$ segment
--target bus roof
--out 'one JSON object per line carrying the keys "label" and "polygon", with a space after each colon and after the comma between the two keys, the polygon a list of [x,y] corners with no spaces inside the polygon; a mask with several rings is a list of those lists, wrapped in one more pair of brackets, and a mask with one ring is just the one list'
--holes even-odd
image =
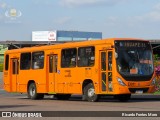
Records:
{"label": "bus roof", "polygon": [[78,41],[72,41],[61,43],[63,42],[57,43],[59,42],[54,42],[57,44],[52,43],[54,44],[39,46],[27,47],[15,49],[9,50],[6,51],[5,54],[14,53],[34,51],[44,50],[56,48],[58,49],[59,48],[68,48],[82,46],[90,46],[98,44],[107,44],[107,43],[111,45],[113,45],[115,40],[137,40],[146,41],[146,40],[134,38],[110,38],[106,39],[98,40],[94,40]]}

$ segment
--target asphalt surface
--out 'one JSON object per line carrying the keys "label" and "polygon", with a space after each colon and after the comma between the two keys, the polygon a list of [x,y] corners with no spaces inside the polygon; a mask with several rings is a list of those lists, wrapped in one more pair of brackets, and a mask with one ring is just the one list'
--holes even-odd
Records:
{"label": "asphalt surface", "polygon": [[[12,93],[8,93],[2,89],[0,89],[0,110],[1,112],[6,111],[65,111],[115,111],[155,111],[160,112],[160,95],[147,94],[143,95],[132,95],[130,100],[127,102],[120,102],[116,100],[111,97],[106,97],[102,98],[99,102],[85,102],[81,100],[81,96],[77,95],[73,95],[69,100],[65,101],[55,99],[53,96],[47,96],[42,100],[32,100],[28,99],[26,94]],[[41,120],[71,120],[69,119],[76,120],[108,120],[106,119],[115,120],[137,120],[137,118],[141,120],[149,120],[154,119],[152,120],[157,120],[160,118],[156,117],[128,117],[78,117],[63,117],[63,115],[60,117],[55,117],[35,118],[1,118],[0,116],[0,120],[6,120],[11,119],[11,120],[15,119],[15,120],[19,119],[36,120],[34,119]],[[0,73],[0,85],[2,85],[2,73]]]}
{"label": "asphalt surface", "polygon": [[[54,99],[53,96],[47,96],[42,100],[31,100],[27,98],[26,94],[12,93],[8,93],[3,90],[0,90],[0,113],[6,111],[15,111],[21,112],[26,111],[30,112],[35,111],[52,111],[51,115],[52,114],[56,114],[54,112],[58,111],[63,112],[74,111],[99,111],[97,112],[104,111],[124,111],[122,112],[129,111],[137,112],[139,111],[143,113],[143,112],[147,111],[160,114],[160,95],[132,95],[131,99],[127,102],[120,102],[116,100],[111,97],[106,97],[102,98],[99,102],[85,102],[81,100],[81,96],[75,95],[73,95],[70,99],[66,101]],[[65,117],[62,115],[66,113],[64,113],[58,117],[34,118],[30,118],[31,120],[33,119],[46,120],[52,119],[53,120],[71,120],[69,119],[76,120],[108,120],[106,119],[114,120],[118,119],[119,120],[137,120],[137,118],[141,120],[149,120],[154,119],[152,120],[157,120],[160,118],[156,117],[128,117],[130,118],[124,117],[117,117],[113,115],[113,117]],[[27,118],[20,118],[23,119],[29,119]]]}

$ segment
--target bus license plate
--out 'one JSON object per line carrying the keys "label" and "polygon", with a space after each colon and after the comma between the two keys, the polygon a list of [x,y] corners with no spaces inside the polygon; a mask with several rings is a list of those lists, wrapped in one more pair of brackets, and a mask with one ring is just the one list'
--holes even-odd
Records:
{"label": "bus license plate", "polygon": [[143,90],[136,90],[135,94],[136,93],[139,94],[143,94]]}

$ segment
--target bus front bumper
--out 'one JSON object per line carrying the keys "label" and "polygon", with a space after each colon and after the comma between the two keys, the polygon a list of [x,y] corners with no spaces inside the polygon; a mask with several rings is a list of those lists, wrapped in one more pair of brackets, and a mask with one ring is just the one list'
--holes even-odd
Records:
{"label": "bus front bumper", "polygon": [[137,94],[150,93],[154,93],[155,91],[155,86],[151,86],[141,87],[131,87],[123,86],[119,86],[119,91],[118,89],[116,93],[119,94]]}

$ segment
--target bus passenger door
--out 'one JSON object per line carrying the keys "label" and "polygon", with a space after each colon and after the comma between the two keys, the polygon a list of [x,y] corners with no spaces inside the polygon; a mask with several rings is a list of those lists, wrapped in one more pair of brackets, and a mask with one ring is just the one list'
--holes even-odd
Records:
{"label": "bus passenger door", "polygon": [[11,77],[10,81],[11,89],[12,92],[17,92],[17,85],[19,70],[19,63],[17,58],[13,58],[15,59],[11,59]]}
{"label": "bus passenger door", "polygon": [[113,92],[112,83],[112,78],[113,74],[112,70],[113,52],[109,50],[110,51],[100,51],[100,76],[101,88],[100,86],[102,93],[108,93]]}
{"label": "bus passenger door", "polygon": [[54,93],[55,91],[55,80],[57,72],[57,67],[58,55],[56,54],[50,54],[52,55],[48,55],[47,59],[48,57],[47,62],[48,60],[47,65],[48,66],[47,70],[48,68],[47,73],[47,80],[46,78],[47,82],[47,92]]}

